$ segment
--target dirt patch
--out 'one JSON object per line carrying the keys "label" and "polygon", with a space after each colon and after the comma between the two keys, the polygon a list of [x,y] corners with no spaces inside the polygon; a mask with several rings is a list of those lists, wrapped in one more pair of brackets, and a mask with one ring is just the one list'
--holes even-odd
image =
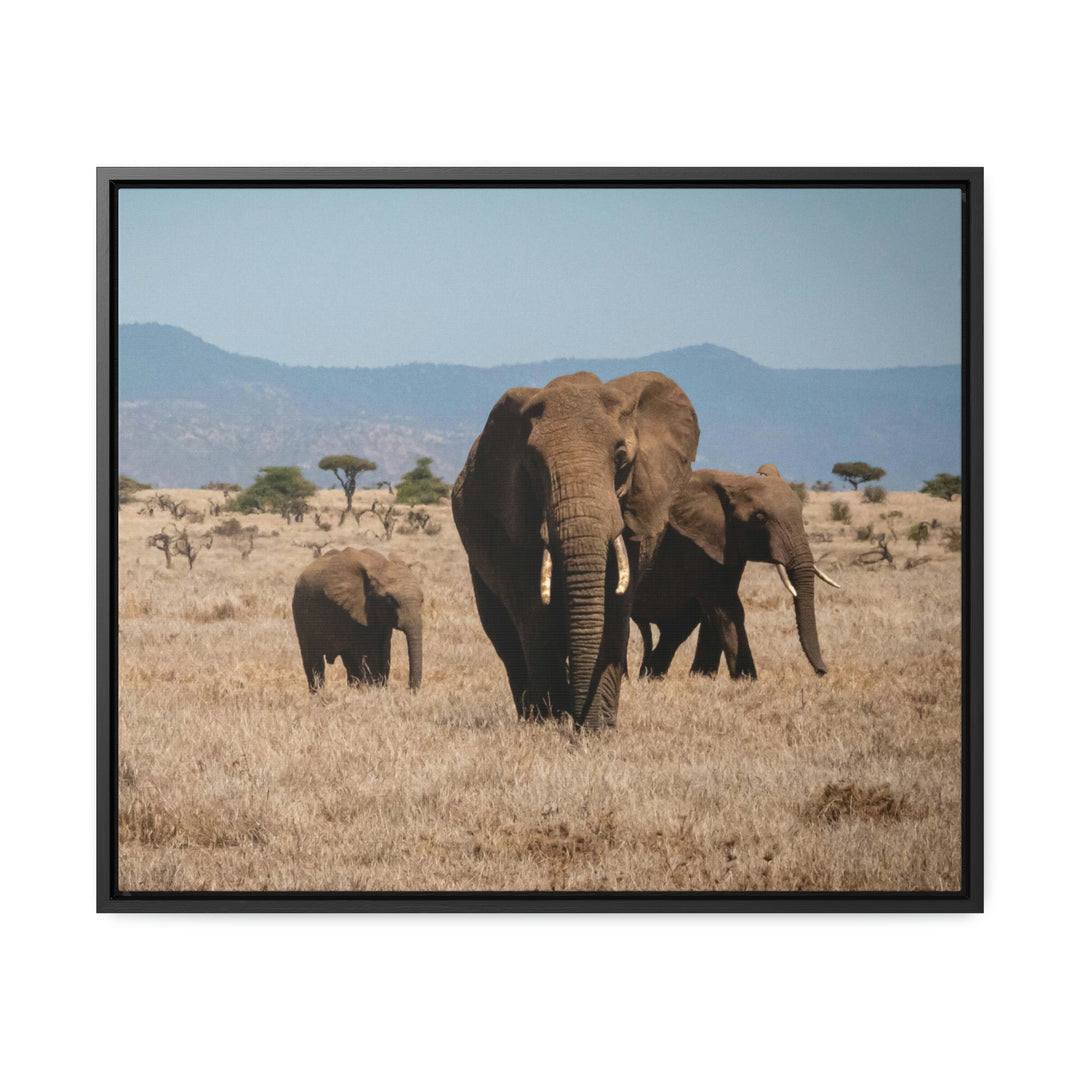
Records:
{"label": "dirt patch", "polygon": [[858,817],[873,820],[895,820],[901,817],[906,807],[907,797],[896,793],[888,784],[873,786],[863,786],[853,783],[829,783],[810,801],[806,815],[814,819],[834,823],[845,817]]}

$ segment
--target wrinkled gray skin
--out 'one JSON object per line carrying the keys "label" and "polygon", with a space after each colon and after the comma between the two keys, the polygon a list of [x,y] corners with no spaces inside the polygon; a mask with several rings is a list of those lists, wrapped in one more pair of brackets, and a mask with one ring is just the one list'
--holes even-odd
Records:
{"label": "wrinkled gray skin", "polygon": [[[671,500],[689,477],[699,435],[696,415],[684,392],[672,381],[659,373],[642,372],[605,382],[586,372],[557,378],[542,388],[512,388],[495,405],[454,488],[452,501],[455,523],[467,553],[480,620],[505,667],[519,715],[569,713],[579,727],[595,728],[614,724],[626,658],[630,608],[638,572],[649,561],[666,526]],[[619,595],[615,538],[625,542],[630,578],[628,590]],[[545,547],[551,552],[552,571],[550,603],[541,600],[541,571]]]}
{"label": "wrinkled gray skin", "polygon": [[[700,622],[698,645],[691,672],[715,676],[724,655],[731,678],[757,676],[745,628],[745,612],[737,592],[747,560],[783,565],[798,595],[794,602],[797,631],[804,653],[818,676],[827,673],[819,647],[814,604],[814,562],[803,524],[801,502],[773,465],[766,465],[754,477],[709,470],[697,470],[670,508],[670,527],[635,595],[632,615],[642,634],[646,652],[639,675],[660,677],[667,672],[676,651]],[[650,623],[658,625],[661,637],[654,650]]]}
{"label": "wrinkled gray skin", "polygon": [[315,692],[324,679],[326,662],[332,663],[341,656],[350,685],[386,683],[390,673],[391,631],[396,629],[404,633],[409,651],[409,688],[418,689],[422,678],[422,589],[408,566],[394,555],[385,556],[373,550],[348,548],[326,552],[303,571],[295,584],[292,609],[304,669],[310,689]]}

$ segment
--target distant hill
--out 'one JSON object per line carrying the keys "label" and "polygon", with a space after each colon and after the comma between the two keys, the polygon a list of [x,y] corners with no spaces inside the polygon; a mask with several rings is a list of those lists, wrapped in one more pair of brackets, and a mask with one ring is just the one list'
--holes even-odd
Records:
{"label": "distant hill", "polygon": [[790,480],[829,479],[834,461],[861,459],[886,468],[885,487],[914,490],[939,471],[960,473],[961,373],[960,365],[856,370],[769,369],[728,349],[704,343],[631,359],[554,359],[546,362],[483,368],[460,365],[414,364],[380,368],[299,367],[228,353],[177,327],[149,323],[119,327],[119,471],[156,486],[197,486],[216,479],[248,485],[263,464],[296,464],[321,487],[330,486],[331,477],[317,469],[318,459],[329,453],[351,453],[377,460],[380,469],[365,479],[398,479],[422,454],[434,458],[434,471],[452,482],[495,401],[510,386],[541,386],[558,375],[589,369],[605,380],[636,370],[658,370],[679,382],[697,408],[702,434],[696,466],[751,472],[764,461],[773,461]]}

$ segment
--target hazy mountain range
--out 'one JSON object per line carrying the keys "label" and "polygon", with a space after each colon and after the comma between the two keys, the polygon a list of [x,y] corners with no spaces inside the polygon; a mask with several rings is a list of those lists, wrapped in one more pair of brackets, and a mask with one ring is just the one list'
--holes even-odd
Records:
{"label": "hazy mountain range", "polygon": [[119,327],[119,471],[155,486],[197,486],[216,479],[248,485],[262,465],[296,464],[321,487],[331,486],[334,478],[316,467],[324,454],[350,453],[376,460],[380,468],[364,479],[398,479],[422,454],[434,458],[434,471],[452,483],[495,401],[509,386],[541,386],[558,375],[588,369],[605,380],[636,370],[659,370],[677,381],[695,403],[702,433],[696,465],[748,473],[769,460],[790,480],[829,479],[835,461],[864,460],[887,469],[884,486],[899,490],[915,489],[938,472],[961,472],[961,369],[959,365],[855,370],[771,369],[723,347],[701,344],[629,359],[554,359],[545,362],[488,367],[420,363],[382,368],[301,367],[228,353],[175,326],[147,323]]}

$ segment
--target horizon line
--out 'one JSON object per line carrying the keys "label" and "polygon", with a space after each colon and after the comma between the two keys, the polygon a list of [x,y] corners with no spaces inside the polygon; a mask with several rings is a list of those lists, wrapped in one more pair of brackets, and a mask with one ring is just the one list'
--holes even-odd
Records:
{"label": "horizon line", "polygon": [[641,360],[704,347],[720,350],[757,367],[770,371],[806,372],[821,371],[856,372],[901,370],[915,370],[933,368],[962,367],[961,361],[935,364],[896,364],[879,367],[775,367],[749,357],[727,346],[721,346],[708,341],[682,345],[634,356],[589,357],[561,356],[538,360],[511,361],[486,365],[470,364],[454,361],[413,360],[399,363],[343,364],[290,363],[228,350],[177,324],[148,320],[141,321],[118,322],[118,328],[156,326],[179,331],[229,356],[255,360],[290,369],[323,369],[349,371],[386,370],[418,366],[491,370],[567,362],[598,363]]}

